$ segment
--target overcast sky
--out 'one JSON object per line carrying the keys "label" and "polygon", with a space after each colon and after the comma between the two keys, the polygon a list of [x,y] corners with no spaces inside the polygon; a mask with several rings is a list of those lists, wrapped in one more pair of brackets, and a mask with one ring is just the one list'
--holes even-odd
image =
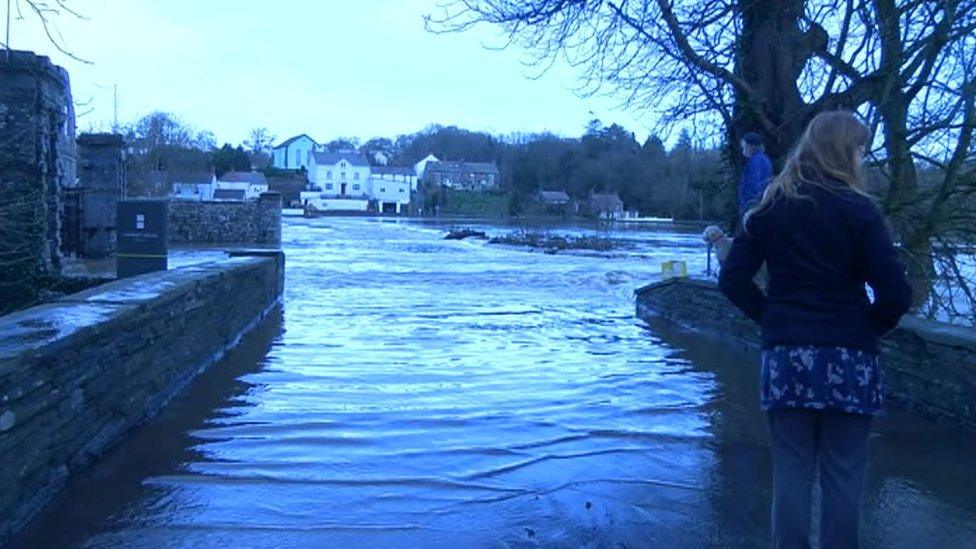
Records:
{"label": "overcast sky", "polygon": [[58,26],[71,52],[94,63],[86,66],[55,51],[32,16],[13,21],[11,43],[14,49],[28,49],[48,55],[70,71],[76,104],[91,101],[90,107],[79,105],[79,124],[79,130],[109,128],[113,118],[112,84],[119,89],[119,121],[125,124],[155,109],[171,112],[199,130],[210,129],[219,142],[239,143],[253,127],[266,126],[280,139],[304,132],[323,142],[341,136],[367,138],[415,132],[432,123],[500,133],[549,131],[577,137],[592,116],[627,127],[643,139],[650,124],[637,113],[622,111],[611,98],[580,98],[572,92],[576,74],[571,68],[557,65],[537,81],[526,77],[533,72],[521,64],[525,53],[516,49],[497,51],[485,49],[482,44],[499,44],[497,30],[487,27],[460,34],[436,35],[425,32],[422,17],[437,10],[437,0],[68,0],[67,4],[88,19],[58,18]]}

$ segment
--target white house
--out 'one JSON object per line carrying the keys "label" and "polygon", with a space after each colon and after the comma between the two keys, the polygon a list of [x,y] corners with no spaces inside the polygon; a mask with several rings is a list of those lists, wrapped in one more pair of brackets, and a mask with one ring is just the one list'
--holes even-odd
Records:
{"label": "white house", "polygon": [[310,155],[308,169],[308,178],[311,186],[326,194],[332,194],[346,196],[367,197],[367,190],[366,186],[370,175],[370,165],[364,156],[353,151],[341,151],[336,153],[320,152],[315,151]]}
{"label": "white house", "polygon": [[184,200],[207,201],[213,199],[214,187],[212,183],[174,183],[170,197],[177,200]]}
{"label": "white house", "polygon": [[262,194],[268,192],[269,187],[265,175],[259,172],[238,172],[232,171],[225,174],[217,181],[214,193],[214,200],[255,200]]}
{"label": "white house", "polygon": [[310,154],[314,151],[318,149],[318,143],[306,134],[300,134],[284,141],[272,148],[272,164],[274,168],[296,170],[308,166]]}
{"label": "white house", "polygon": [[407,210],[409,206],[411,194],[417,188],[417,178],[413,169],[408,167],[371,167],[369,190],[370,198],[376,202],[376,207],[380,213],[400,214]]}
{"label": "white house", "polygon": [[232,172],[225,173],[219,180],[211,173],[173,176],[172,190],[169,196],[175,200],[214,201],[236,201],[255,200],[263,193],[268,192],[268,185],[264,174],[257,172]]}
{"label": "white house", "polygon": [[407,167],[379,166],[373,166],[370,170],[370,175],[371,179],[377,179],[389,181],[401,181],[409,183],[409,187],[411,191],[417,191],[417,186],[418,178],[413,168]]}
{"label": "white house", "polygon": [[170,198],[177,200],[206,201],[213,200],[215,190],[216,178],[213,173],[202,172],[204,173],[173,175],[165,174],[165,178],[172,181],[171,185]]}
{"label": "white house", "polygon": [[364,156],[353,151],[341,151],[336,153],[314,152],[310,155],[309,172],[310,189],[301,193],[302,204],[308,209],[323,212],[369,212],[372,205],[380,213],[398,214],[405,212],[409,205],[411,193],[417,187],[417,178],[413,169],[402,167],[370,166]]}
{"label": "white house", "polygon": [[428,154],[426,157],[414,164],[414,171],[417,178],[422,178],[426,169],[427,164],[430,162],[438,162],[440,161],[437,157],[432,154]]}
{"label": "white house", "polygon": [[301,193],[301,200],[306,209],[324,212],[345,212],[366,213],[369,208],[370,197],[368,188],[370,171],[369,163],[364,156],[352,151],[342,151],[335,153],[314,151],[310,154],[308,168],[309,190]]}

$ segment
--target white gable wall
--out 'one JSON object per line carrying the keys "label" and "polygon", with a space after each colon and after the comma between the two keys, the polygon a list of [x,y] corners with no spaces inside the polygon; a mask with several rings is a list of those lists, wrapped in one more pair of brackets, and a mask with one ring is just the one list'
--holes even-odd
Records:
{"label": "white gable wall", "polygon": [[418,178],[422,177],[424,172],[426,168],[427,163],[432,161],[436,162],[440,160],[432,154],[428,154],[426,157],[419,161],[414,165],[414,170]]}
{"label": "white gable wall", "polygon": [[275,168],[297,170],[303,166],[308,167],[310,154],[315,148],[315,142],[307,136],[302,136],[289,144],[287,147],[277,148],[272,151],[272,163]]}

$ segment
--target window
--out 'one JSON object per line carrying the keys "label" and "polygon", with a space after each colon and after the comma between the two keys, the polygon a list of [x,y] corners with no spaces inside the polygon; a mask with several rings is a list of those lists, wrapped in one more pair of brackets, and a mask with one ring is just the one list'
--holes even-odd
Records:
{"label": "window", "polygon": [[404,188],[400,188],[399,191],[402,195],[405,191]]}
{"label": "window", "polygon": [[386,189],[385,188],[381,188],[380,191],[381,193],[385,193],[386,191]]}
{"label": "window", "polygon": [[345,180],[346,178],[346,172],[341,172],[340,177],[341,180]]}
{"label": "window", "polygon": [[359,172],[354,172],[354,180],[359,180]]}
{"label": "window", "polygon": [[136,229],[140,230],[145,229],[145,215],[143,214],[137,214],[136,217]]}
{"label": "window", "polygon": [[332,171],[327,171],[326,174],[326,179],[332,179]]}
{"label": "window", "polygon": [[333,188],[333,184],[331,183],[327,183],[326,182],[325,187],[328,190],[332,190]]}
{"label": "window", "polygon": [[354,184],[353,186],[353,190],[360,190],[361,187],[360,184]]}

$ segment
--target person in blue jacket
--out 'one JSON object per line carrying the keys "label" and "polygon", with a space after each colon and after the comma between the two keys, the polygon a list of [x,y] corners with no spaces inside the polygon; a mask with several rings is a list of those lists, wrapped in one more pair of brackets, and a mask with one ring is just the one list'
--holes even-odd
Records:
{"label": "person in blue jacket", "polygon": [[742,174],[738,191],[738,208],[740,220],[743,215],[760,201],[772,178],[772,165],[764,150],[762,139],[757,133],[749,132],[744,135],[740,142],[742,154],[747,158]]}
{"label": "person in blue jacket", "polygon": [[[860,501],[867,460],[868,435],[872,417],[882,411],[885,379],[879,361],[878,338],[893,329],[911,305],[911,290],[882,213],[865,191],[860,161],[870,138],[868,129],[849,112],[833,111],[816,115],[760,203],[748,210],[720,274],[720,289],[736,307],[761,325],[763,340],[760,369],[761,406],[767,412],[773,459],[772,539],[775,547],[809,547],[812,483],[818,471],[822,495],[819,545],[832,548],[857,547]],[[768,287],[765,295],[753,280],[764,261],[768,268]],[[865,283],[873,289],[873,302],[866,293]]]}

